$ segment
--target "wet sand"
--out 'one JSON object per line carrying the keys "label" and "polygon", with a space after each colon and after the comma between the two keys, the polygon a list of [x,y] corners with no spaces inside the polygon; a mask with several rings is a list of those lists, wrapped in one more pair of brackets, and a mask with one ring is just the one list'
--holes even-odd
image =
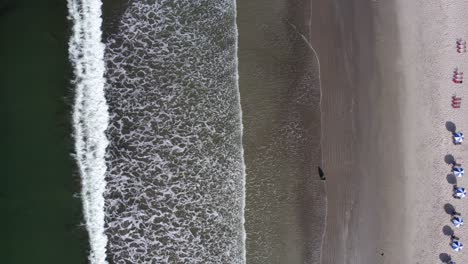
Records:
{"label": "wet sand", "polygon": [[398,39],[393,3],[378,4],[367,1],[323,1],[311,1],[310,43],[318,50],[321,64],[322,96],[321,106],[322,112],[322,136],[323,166],[327,175],[326,188],[328,201],[326,227],[322,250],[321,263],[327,264],[350,263],[414,263],[406,261],[405,253],[401,242],[404,235],[404,220],[405,184],[402,166],[401,111],[401,97],[400,77],[395,68],[395,59],[398,55]]}
{"label": "wet sand", "polygon": [[320,113],[319,108],[320,92],[317,59],[300,34],[305,29],[304,24],[309,10],[302,8],[308,1],[297,1],[277,0],[275,1],[237,1],[239,38],[239,76],[244,132],[243,140],[246,166],[246,203],[247,263],[318,263],[324,223],[325,204],[324,191],[324,183],[320,181],[317,169],[321,162],[320,137]]}
{"label": "wet sand", "polygon": [[[314,0],[272,4],[271,10],[256,11],[254,6],[245,6],[239,13],[240,86],[244,117],[247,172],[247,262],[252,263],[375,263],[406,263],[401,238],[404,233],[404,216],[400,207],[405,197],[401,150],[400,101],[399,75],[395,68],[393,57],[398,55],[398,38],[391,3],[380,7],[365,1],[318,1]],[[321,83],[321,115],[316,117],[317,101],[311,101],[304,115],[314,116],[314,129],[320,128],[322,137],[317,137],[316,130],[309,131],[311,139],[306,146],[296,138],[292,138],[288,145],[296,144],[314,151],[309,160],[290,155],[281,144],[271,144],[277,130],[281,130],[281,123],[275,124],[275,118],[289,120],[294,112],[291,107],[285,108],[288,100],[295,99],[293,94],[281,89],[296,80],[307,80],[306,75],[296,75],[297,69],[308,69],[307,63],[311,63],[317,73],[319,68],[312,48],[317,51],[320,61],[320,78],[313,77],[316,83],[310,83],[315,95]],[[292,179],[300,179],[306,172],[318,181],[316,172],[312,169],[290,173],[301,164],[323,165],[327,179],[325,185],[327,196],[327,205],[324,209],[325,200],[316,198],[323,193],[321,182],[312,182],[306,188],[316,200],[304,199],[294,188],[288,187]],[[255,14],[255,24],[247,24],[252,35],[247,35],[241,13],[246,9]],[[304,234],[303,240],[299,240],[300,235],[286,236],[279,232],[284,230],[292,235],[304,228],[314,228],[314,233]],[[308,242],[316,246],[318,241],[322,241],[321,254],[317,255],[317,248],[309,248],[302,252],[294,249],[304,247]],[[298,224],[291,220],[302,212],[316,216]],[[289,195],[305,201],[292,210]],[[259,48],[249,50],[247,40],[257,40]],[[296,46],[289,47],[283,36],[287,36]],[[281,70],[286,66],[293,70]],[[303,72],[312,76],[315,72]],[[269,115],[271,120],[261,119]],[[321,119],[321,128],[316,122]],[[321,222],[326,212],[326,221]],[[272,22],[264,17],[277,20]],[[388,11],[381,14],[379,10]],[[264,88],[266,80],[268,87]]]}

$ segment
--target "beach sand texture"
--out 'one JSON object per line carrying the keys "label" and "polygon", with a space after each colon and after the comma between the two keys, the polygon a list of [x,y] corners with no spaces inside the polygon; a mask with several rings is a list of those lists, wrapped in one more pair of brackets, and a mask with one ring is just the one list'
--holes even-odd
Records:
{"label": "beach sand texture", "polygon": [[[387,14],[378,17],[376,5],[366,1],[313,1],[311,7],[311,42],[319,52],[322,72],[322,134],[323,166],[328,176],[326,186],[328,204],[326,229],[322,249],[322,263],[382,263],[384,257],[392,264],[404,259],[397,236],[403,233],[401,229],[403,218],[400,205],[404,202],[402,159],[401,154],[399,120],[400,114],[398,76],[393,68],[392,60],[398,51],[394,48],[398,38],[393,21],[386,16],[392,16],[392,6],[385,7]],[[379,29],[384,32],[381,37],[378,33]],[[393,81],[388,83],[386,78]]]}
{"label": "beach sand texture", "polygon": [[[466,100],[468,94],[466,84],[455,84],[451,82],[452,71],[457,65],[461,71],[468,71],[468,54],[457,54],[454,41],[459,37],[468,38],[468,21],[466,13],[468,2],[460,0],[444,1],[407,1],[399,0],[397,3],[399,27],[402,41],[401,58],[398,64],[399,68],[405,69],[404,82],[405,99],[403,103],[402,133],[404,137],[405,177],[407,179],[406,190],[408,197],[405,204],[408,211],[406,227],[408,232],[406,241],[410,263],[436,263],[447,258],[446,254],[450,254],[455,262],[464,263],[468,261],[467,251],[453,252],[449,246],[449,235],[453,230],[456,236],[460,237],[462,243],[468,243],[468,229],[465,225],[458,229],[454,228],[450,222],[450,215],[446,212],[452,206],[466,218],[468,214],[468,205],[466,201],[454,199],[451,195],[454,178],[449,176],[451,167],[447,162],[446,155],[453,155],[458,162],[466,166],[463,162],[468,160],[468,148],[464,145],[453,145],[447,122],[453,122],[458,130],[465,131],[468,122],[466,102],[462,102],[461,109],[453,109],[450,105],[451,96],[455,94]],[[468,186],[468,179],[462,178],[457,181],[458,186]]]}
{"label": "beach sand texture", "polygon": [[[453,252],[449,245],[452,230],[466,244],[468,240],[468,227],[453,228],[448,212],[453,207],[464,216],[468,215],[467,201],[452,198],[453,178],[450,174],[451,166],[445,162],[452,154],[463,166],[463,160],[468,160],[467,145],[453,146],[451,134],[445,126],[453,122],[458,130],[467,129],[466,104],[464,100],[460,109],[451,109],[451,97],[455,94],[465,99],[468,93],[464,84],[458,85],[451,82],[452,70],[457,66],[466,72],[468,68],[468,56],[456,53],[455,42],[458,37],[468,38],[466,13],[468,2],[459,0],[447,1],[332,1],[312,1],[310,41],[319,52],[322,72],[322,147],[324,168],[328,176],[326,185],[328,206],[326,230],[322,250],[322,263],[443,263],[450,254],[455,262],[462,263],[468,261],[466,252]],[[467,187],[468,179],[462,178],[456,184]]]}
{"label": "beach sand texture", "polygon": [[317,62],[312,52],[300,34],[305,28],[304,18],[308,17],[308,9],[303,8],[309,1],[268,0],[264,1],[246,1],[237,1],[238,15],[237,20],[239,32],[239,84],[240,88],[244,130],[243,139],[246,168],[246,206],[245,217],[247,263],[318,263],[320,258],[320,245],[323,231],[325,202],[324,195],[324,183],[319,178],[317,170],[321,160],[320,139],[320,111],[319,107],[320,95]]}

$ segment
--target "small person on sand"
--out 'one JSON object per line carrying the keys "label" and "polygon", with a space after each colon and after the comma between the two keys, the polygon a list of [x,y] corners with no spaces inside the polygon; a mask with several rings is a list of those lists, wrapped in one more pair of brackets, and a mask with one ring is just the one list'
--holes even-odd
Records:
{"label": "small person on sand", "polygon": [[320,180],[325,181],[326,179],[326,178],[323,171],[319,165],[318,167],[318,171],[320,179]]}

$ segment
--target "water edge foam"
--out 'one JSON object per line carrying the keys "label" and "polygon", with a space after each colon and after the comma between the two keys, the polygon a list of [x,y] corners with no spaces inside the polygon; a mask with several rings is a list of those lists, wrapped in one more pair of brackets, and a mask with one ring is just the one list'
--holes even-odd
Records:
{"label": "water edge foam", "polygon": [[93,264],[107,263],[106,258],[106,252],[107,238],[104,232],[104,199],[103,194],[106,186],[105,177],[106,170],[105,153],[108,142],[105,133],[109,122],[108,107],[105,99],[104,88],[105,81],[104,74],[104,45],[101,41],[101,26],[102,22],[101,15],[101,0],[67,0],[69,14],[68,19],[72,21],[72,33],[69,43],[69,57],[73,67],[74,77],[72,83],[75,87],[75,99],[72,119],[74,131],[76,158],[81,178],[82,189],[81,194],[84,216],[89,237],[90,249],[89,261]]}

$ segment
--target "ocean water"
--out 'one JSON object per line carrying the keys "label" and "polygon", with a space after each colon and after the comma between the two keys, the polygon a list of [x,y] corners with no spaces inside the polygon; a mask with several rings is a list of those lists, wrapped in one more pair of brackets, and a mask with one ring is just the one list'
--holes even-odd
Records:
{"label": "ocean water", "polygon": [[33,1],[21,0],[2,0],[0,4],[0,111],[2,118],[0,134],[0,166],[2,170],[0,174],[0,202],[2,234],[0,242],[0,263],[75,264],[86,263],[88,241],[85,230],[80,224],[82,220],[81,200],[72,195],[80,190],[79,177],[74,171],[74,160],[69,156],[72,150],[71,127],[69,118],[71,110],[70,99],[72,92],[69,83],[71,75],[67,47],[69,37],[66,1],[56,0]]}
{"label": "ocean water", "polygon": [[106,154],[107,167],[105,196],[105,233],[108,239],[107,250],[108,261],[112,263],[245,263],[244,202],[244,164],[243,159],[241,113],[238,87],[236,9],[235,0],[199,1],[143,1],[127,1],[117,17],[108,20],[114,23],[112,32],[106,32],[105,45],[106,80],[105,95],[108,103],[110,118],[107,133],[109,144]]}
{"label": "ocean water", "polygon": [[[102,10],[100,1],[82,0],[69,0],[69,13],[74,26],[70,46],[70,58],[74,65],[76,93],[74,116],[76,158],[82,180],[82,197],[86,226],[90,236],[90,263],[318,263],[325,218],[325,189],[317,174],[317,166],[321,166],[320,82],[318,61],[307,39],[307,14],[303,14],[303,3],[283,0],[271,1],[239,1],[239,7],[234,0],[198,1],[131,0],[105,1]],[[238,64],[238,35],[236,21],[240,31],[241,62]],[[241,112],[241,95],[244,119]],[[243,135],[242,122],[246,128]]]}

